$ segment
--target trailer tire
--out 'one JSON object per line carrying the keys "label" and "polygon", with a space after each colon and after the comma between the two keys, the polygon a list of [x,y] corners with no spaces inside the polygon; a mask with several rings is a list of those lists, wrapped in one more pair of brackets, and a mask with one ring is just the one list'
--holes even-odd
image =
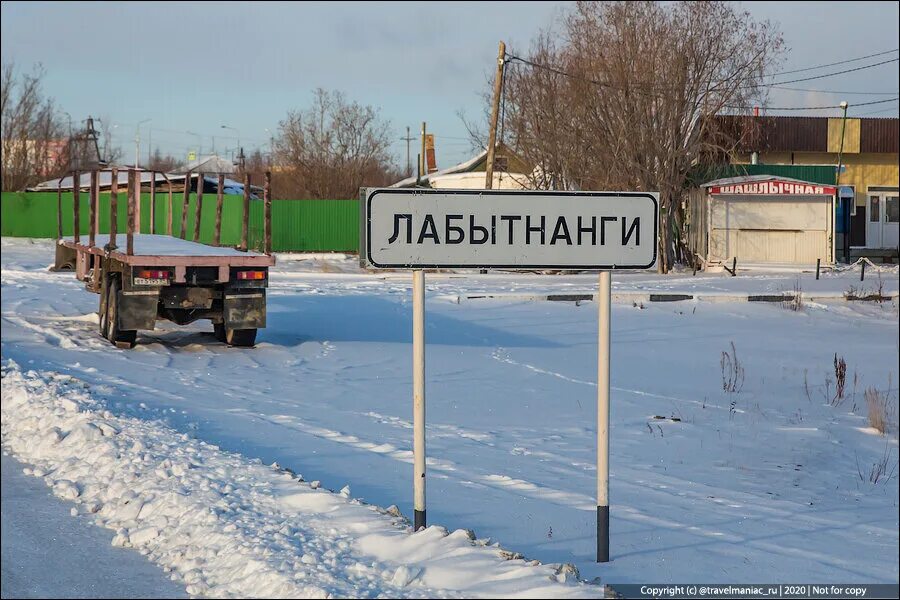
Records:
{"label": "trailer tire", "polygon": [[130,349],[134,347],[136,340],[137,330],[120,330],[118,323],[118,293],[120,289],[120,284],[118,278],[114,277],[109,282],[108,286],[107,311],[107,339],[115,346],[122,349]]}
{"label": "trailer tire", "polygon": [[101,336],[105,339],[109,339],[108,326],[108,311],[109,279],[105,277],[101,284],[100,303],[98,312],[99,318],[99,329]]}
{"label": "trailer tire", "polygon": [[252,347],[255,343],[257,332],[257,328],[245,329],[234,329],[225,327],[225,333],[226,343],[232,346],[241,347]]}
{"label": "trailer tire", "polygon": [[226,340],[226,336],[224,323],[213,323],[214,335],[217,340],[223,343],[227,343]]}

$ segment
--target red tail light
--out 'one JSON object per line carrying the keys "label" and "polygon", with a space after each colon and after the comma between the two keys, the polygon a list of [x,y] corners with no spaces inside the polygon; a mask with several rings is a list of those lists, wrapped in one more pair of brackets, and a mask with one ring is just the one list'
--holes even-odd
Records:
{"label": "red tail light", "polygon": [[262,280],[266,278],[266,271],[239,271],[236,276],[238,280]]}
{"label": "red tail light", "polygon": [[135,276],[139,278],[146,279],[169,279],[170,275],[169,271],[163,270],[139,270]]}

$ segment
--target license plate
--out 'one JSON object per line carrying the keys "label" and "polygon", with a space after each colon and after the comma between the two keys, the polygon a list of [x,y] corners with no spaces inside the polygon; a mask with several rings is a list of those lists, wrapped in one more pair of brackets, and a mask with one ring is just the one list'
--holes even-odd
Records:
{"label": "license plate", "polygon": [[155,279],[135,277],[133,281],[135,285],[166,285],[169,281],[166,279]]}

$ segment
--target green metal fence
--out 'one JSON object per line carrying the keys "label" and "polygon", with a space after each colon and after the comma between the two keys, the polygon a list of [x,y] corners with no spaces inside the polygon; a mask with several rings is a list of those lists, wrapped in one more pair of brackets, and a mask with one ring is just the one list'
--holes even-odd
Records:
{"label": "green metal fence", "polygon": [[[274,251],[330,251],[353,252],[358,251],[358,229],[359,209],[358,200],[272,200],[272,245]],[[57,234],[57,194],[53,192],[3,192],[0,210],[3,236],[47,238],[55,238]],[[242,196],[226,195],[223,202],[221,241],[222,245],[237,245],[240,241]],[[262,200],[251,200],[248,244],[255,249],[262,249],[264,214]],[[204,194],[201,214],[200,242],[213,242],[216,200],[215,194]],[[168,193],[158,192],[156,196],[156,232],[165,234],[168,215]],[[63,233],[68,236],[73,234],[73,193],[64,193],[62,197]],[[100,198],[100,234],[110,230],[109,193],[101,193]],[[173,196],[173,234],[180,237],[183,194],[175,192]],[[80,193],[80,230],[83,235],[88,234],[89,222],[88,194]],[[150,195],[146,193],[141,196],[141,232],[150,232]],[[118,232],[126,232],[127,212],[124,193],[119,193],[117,210]],[[195,223],[196,194],[190,194],[188,203],[187,236],[191,240]]]}

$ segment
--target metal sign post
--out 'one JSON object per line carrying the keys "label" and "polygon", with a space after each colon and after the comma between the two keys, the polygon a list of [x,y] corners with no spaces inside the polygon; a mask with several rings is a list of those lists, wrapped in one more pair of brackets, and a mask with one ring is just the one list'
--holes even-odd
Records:
{"label": "metal sign post", "polygon": [[413,396],[414,462],[414,532],[426,526],[425,473],[425,350],[424,327],[424,273],[422,269],[413,270]]}
{"label": "metal sign post", "polygon": [[413,269],[414,530],[426,527],[425,478],[425,411],[424,268],[573,269],[599,271],[598,307],[597,522],[597,562],[609,561],[609,424],[611,271],[617,269],[646,269],[655,265],[658,240],[658,194],[643,192],[576,192],[548,191],[401,189],[361,189],[360,200],[360,262],[368,268]]}
{"label": "metal sign post", "polygon": [[598,305],[598,374],[597,385],[598,389],[597,410],[597,562],[609,562],[609,498],[608,494],[609,476],[609,401],[610,381],[609,376],[610,364],[611,296],[611,275],[609,271],[600,271],[597,301]]}

